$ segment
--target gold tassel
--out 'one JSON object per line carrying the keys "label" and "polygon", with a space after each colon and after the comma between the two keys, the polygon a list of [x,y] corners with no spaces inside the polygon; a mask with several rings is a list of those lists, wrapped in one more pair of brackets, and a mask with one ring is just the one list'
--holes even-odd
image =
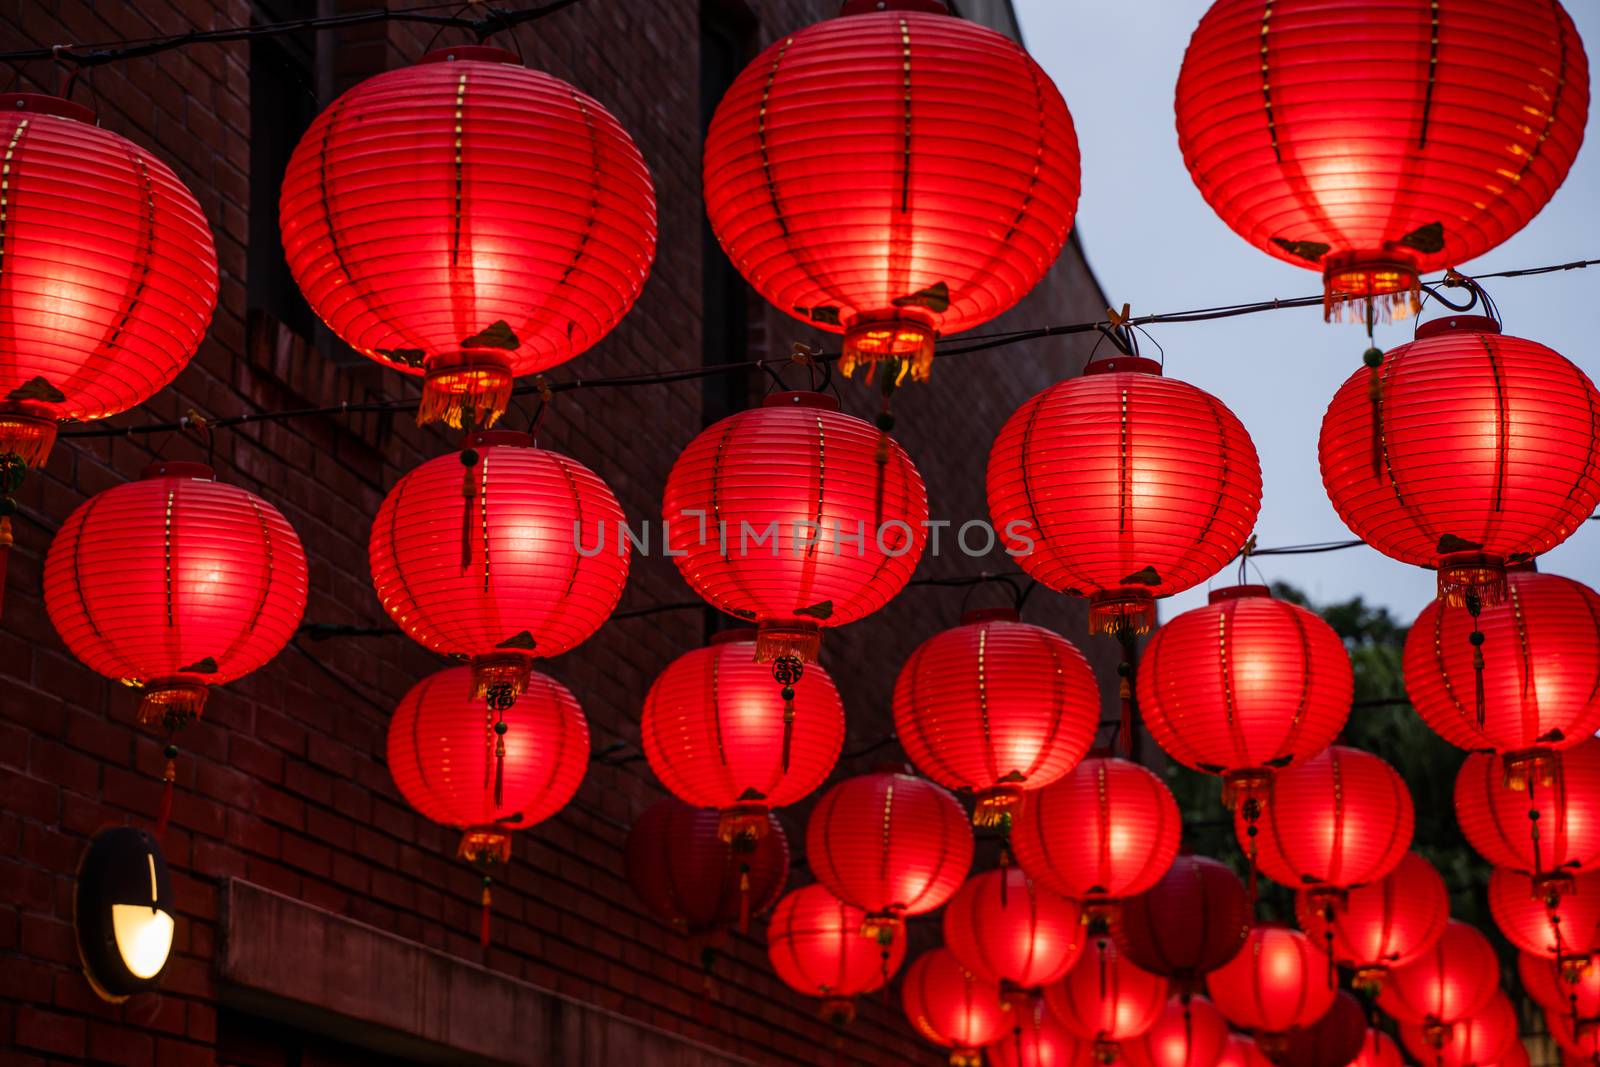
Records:
{"label": "gold tassel", "polygon": [[513,379],[507,363],[475,352],[464,364],[429,369],[424,379],[422,397],[417,416],[419,426],[442,422],[457,430],[468,424],[481,428],[491,427],[504,412],[511,398]]}

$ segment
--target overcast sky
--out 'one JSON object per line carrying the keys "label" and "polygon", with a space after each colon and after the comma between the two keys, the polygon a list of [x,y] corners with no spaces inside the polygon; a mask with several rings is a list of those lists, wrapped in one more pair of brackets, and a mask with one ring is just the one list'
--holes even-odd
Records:
{"label": "overcast sky", "polygon": [[[1112,301],[1129,303],[1140,314],[1320,293],[1320,275],[1271,258],[1232,233],[1201,198],[1182,163],[1174,130],[1173,91],[1187,40],[1207,5],[1203,0],[1136,0],[1120,3],[1080,0],[1014,0],[1029,49],[1058,84],[1073,114],[1082,150],[1084,189],[1076,224],[1091,265]],[[1165,351],[1168,371],[1212,392],[1233,409],[1249,429],[1262,460],[1266,490],[1258,530],[1261,546],[1341,540],[1351,536],[1325,497],[1316,460],[1320,419],[1332,394],[1359,364],[1365,338],[1358,324],[1322,324],[1320,307],[1273,312],[1217,322],[1151,327]],[[1487,283],[1500,308],[1507,332],[1541,341],[1577,362],[1592,379],[1600,380],[1600,266],[1581,271]],[[1459,266],[1472,273],[1600,257],[1600,131],[1592,110],[1585,146],[1561,191],[1526,229],[1484,257]],[[1292,581],[1320,602],[1361,595],[1388,606],[1408,623],[1433,594],[1434,577],[1362,547],[1339,553],[1259,560],[1266,579]],[[1600,587],[1600,523],[1596,521],[1540,561],[1543,568]],[[1567,0],[1591,56],[1600,55],[1600,2]],[[1379,345],[1387,349],[1412,336],[1410,321],[1379,327]],[[1204,589],[1177,596],[1164,604],[1164,617],[1204,602]],[[1233,584],[1231,568],[1211,584]]]}

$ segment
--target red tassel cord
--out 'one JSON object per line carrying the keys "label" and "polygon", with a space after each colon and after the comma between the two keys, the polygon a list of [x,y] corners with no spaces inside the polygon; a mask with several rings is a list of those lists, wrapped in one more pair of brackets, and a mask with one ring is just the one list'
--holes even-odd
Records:
{"label": "red tassel cord", "polygon": [[504,805],[504,766],[506,751],[505,736],[508,730],[508,726],[502,718],[495,723],[494,730],[496,737],[494,750],[495,760],[493,800],[495,809],[497,813]]}
{"label": "red tassel cord", "polygon": [[479,461],[479,454],[473,448],[463,448],[459,458],[464,468],[463,491],[464,503],[462,517],[461,544],[461,569],[464,574],[471,567],[473,538],[474,518],[476,510],[474,502],[477,495],[476,467]]}
{"label": "red tassel cord", "polygon": [[1363,356],[1363,362],[1370,370],[1368,385],[1372,424],[1371,429],[1371,458],[1374,479],[1382,480],[1384,465],[1384,439],[1382,423],[1382,406],[1383,386],[1381,370],[1384,357],[1383,351],[1376,347],[1368,347]]}
{"label": "red tassel cord", "polygon": [[1000,883],[1000,901],[1003,909],[1008,907],[1008,870],[1010,863],[1010,834],[1012,826],[1012,814],[1008,811],[1001,815],[999,826],[1001,835],[998,862],[999,871],[1002,875]]}
{"label": "red tassel cord", "polygon": [[887,369],[892,373],[886,373],[882,382],[880,411],[875,418],[875,424],[879,432],[879,437],[874,455],[876,470],[874,525],[874,536],[880,534],[883,520],[886,485],[886,470],[890,455],[890,435],[895,425],[895,419],[890,409],[891,399],[900,376],[901,363],[896,361]]}
{"label": "red tassel cord", "polygon": [[169,822],[173,805],[176,771],[175,760],[179,749],[169,741],[164,750],[165,764],[162,777],[164,783],[159,807],[155,833],[158,838],[164,836]]}
{"label": "red tassel cord", "polygon": [[1244,815],[1247,825],[1248,894],[1251,913],[1254,917],[1256,909],[1258,882],[1258,852],[1257,848],[1258,828],[1256,824],[1261,814],[1260,801],[1253,795],[1247,795],[1242,802]]}
{"label": "red tassel cord", "polygon": [[1475,696],[1476,722],[1479,729],[1483,729],[1485,722],[1485,687],[1484,676],[1485,662],[1482,647],[1486,639],[1479,626],[1482,603],[1477,590],[1469,589],[1464,594],[1465,606],[1472,619],[1473,628],[1468,639],[1473,647],[1473,663],[1475,675]]}
{"label": "red tassel cord", "polygon": [[492,898],[491,889],[492,879],[489,875],[485,874],[482,881],[480,935],[480,944],[482,948],[488,949],[491,942],[491,928]]}
{"label": "red tassel cord", "polygon": [[803,676],[804,664],[797,656],[787,655],[774,659],[772,669],[773,677],[781,686],[780,694],[784,702],[781,756],[781,772],[787,774],[790,767],[795,718],[795,687]]}
{"label": "red tassel cord", "polygon": [[749,862],[741,862],[739,889],[740,893],[739,930],[740,934],[748,934],[750,921],[750,892],[751,886]]}
{"label": "red tassel cord", "polygon": [[1121,712],[1118,730],[1119,747],[1125,757],[1132,758],[1134,746],[1135,716],[1134,694],[1132,682],[1135,671],[1134,662],[1134,648],[1137,637],[1132,628],[1125,628],[1120,634],[1122,656],[1117,668],[1119,679],[1119,696],[1121,704]]}

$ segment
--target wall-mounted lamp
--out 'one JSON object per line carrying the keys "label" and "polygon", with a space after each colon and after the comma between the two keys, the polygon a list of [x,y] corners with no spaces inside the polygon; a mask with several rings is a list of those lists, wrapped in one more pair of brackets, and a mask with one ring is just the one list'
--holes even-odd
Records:
{"label": "wall-mounted lamp", "polygon": [[112,827],[94,836],[79,867],[74,899],[74,923],[85,974],[98,996],[117,1003],[132,995],[155,988],[169,957],[175,927],[168,869],[155,838],[145,830],[129,827]]}

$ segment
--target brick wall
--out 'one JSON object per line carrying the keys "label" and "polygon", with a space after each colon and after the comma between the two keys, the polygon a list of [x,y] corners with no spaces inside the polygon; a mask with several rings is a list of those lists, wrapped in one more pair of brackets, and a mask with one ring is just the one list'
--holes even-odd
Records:
{"label": "brick wall", "polygon": [[[474,940],[478,877],[452,857],[457,835],[414,815],[399,798],[382,760],[386,714],[411,683],[441,664],[403,638],[335,639],[288,649],[269,667],[213,693],[203,721],[183,733],[174,821],[165,841],[181,917],[162,991],[113,1007],[96,999],[79,973],[71,926],[72,875],[88,835],[109,823],[150,824],[158,806],[161,740],[133,726],[136,695],[77,664],[53,632],[39,598],[41,562],[53,530],[83,498],[133,476],[153,456],[204,458],[202,443],[182,436],[62,439],[45,470],[25,485],[0,630],[0,1050],[6,1063],[203,1064],[217,1062],[218,1018],[213,973],[220,880],[236,876],[579,999],[767,1064],[812,1064],[832,1040],[811,1002],[791,993],[769,973],[760,929],[733,939],[717,968],[714,1004],[701,1005],[703,978],[684,939],[638,911],[621,874],[625,826],[661,793],[643,762],[593,767],[573,804],[556,819],[519,835],[513,865],[496,895],[496,944],[484,953]],[[222,282],[218,311],[199,355],[174,385],[121,423],[406,395],[410,385],[372,365],[337,363],[285,330],[249,317],[245,287],[250,152],[249,45],[203,45],[100,68],[80,81],[74,96],[97,105],[102,123],[159,152],[194,191],[215,231]],[[640,303],[614,334],[556,377],[644,372],[699,362],[701,255],[697,19],[690,0],[590,0],[519,32],[528,62],[570,80],[604,102],[636,137],[655,177],[660,214],[659,256]],[[312,565],[308,621],[384,623],[365,565],[368,526],[383,494],[405,470],[450,446],[401,415],[267,423],[216,435],[217,474],[273,500],[298,530]],[[925,473],[934,514],[957,522],[984,515],[982,476],[987,447],[1003,418],[1031,393],[1075,369],[1088,348],[1084,341],[1041,342],[940,363],[933,385],[905,391],[897,402],[900,438]],[[562,394],[545,422],[545,443],[587,463],[609,482],[632,520],[655,517],[670,461],[701,424],[701,385]],[[635,739],[639,702],[656,672],[703,636],[704,615],[694,610],[609,623],[593,640],[549,666],[584,703],[596,747]],[[962,592],[919,587],[876,616],[829,636],[825,658],[848,702],[851,750],[886,734],[892,677],[914,644],[958,617]],[[133,38],[248,21],[246,0],[31,0],[0,10],[0,48]],[[942,1056],[912,1036],[897,1008],[872,1001],[844,1038],[841,1064],[940,1063]],[[1075,245],[1040,290],[993,329],[1095,317],[1103,302]],[[432,29],[351,30],[336,73],[343,80],[418,57]],[[1113,649],[1083,636],[1082,604],[1036,594],[1028,616],[1078,639],[1110,686]],[[669,560],[636,558],[623,609],[691,598]],[[830,0],[762,0],[759,41],[831,13]],[[824,341],[783,315],[758,310],[749,330],[753,345],[785,352],[794,340]],[[951,556],[924,562],[922,574],[972,573],[976,562]],[[55,77],[48,61],[23,67],[19,88],[49,87]],[[874,394],[845,383],[846,409],[868,415]],[[802,851],[803,811],[784,815],[794,851]],[[927,943],[937,924],[920,923],[912,936]],[[860,772],[884,753],[840,767]]]}

